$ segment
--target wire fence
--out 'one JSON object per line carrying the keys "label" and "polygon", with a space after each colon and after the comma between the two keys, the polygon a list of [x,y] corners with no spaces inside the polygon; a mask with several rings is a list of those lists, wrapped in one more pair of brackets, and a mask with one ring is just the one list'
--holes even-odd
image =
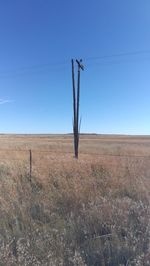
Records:
{"label": "wire fence", "polygon": [[[58,163],[57,162],[59,158],[59,157],[63,156],[64,158],[69,155],[69,157],[73,159],[74,155],[73,151],[52,150],[26,149],[0,149],[0,163],[8,162],[17,163],[21,163],[27,166],[29,176],[32,177],[33,172],[37,169],[43,169],[42,164],[42,162],[47,162],[47,164],[45,164],[45,168],[47,167],[48,169],[48,164],[50,161]],[[126,168],[129,164],[133,163],[131,164],[139,165],[140,161],[144,165],[148,166],[150,162],[150,154],[146,155],[138,154],[139,155],[131,154],[114,154],[106,153],[84,152],[80,152],[79,159],[80,161],[80,158],[86,162],[88,156],[93,159],[97,159],[103,166],[113,166],[121,168]],[[67,162],[68,158],[68,156],[66,160]]]}

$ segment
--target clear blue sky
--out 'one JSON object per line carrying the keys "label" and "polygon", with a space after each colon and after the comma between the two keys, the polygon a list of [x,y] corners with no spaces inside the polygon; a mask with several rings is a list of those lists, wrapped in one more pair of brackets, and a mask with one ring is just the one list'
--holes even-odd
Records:
{"label": "clear blue sky", "polygon": [[[72,131],[72,94],[71,71],[71,58],[84,58],[85,71],[81,73],[81,100],[82,132],[134,134],[150,134],[150,8],[150,0],[143,0],[95,0],[91,1],[87,0],[0,0],[0,133],[66,133]],[[131,52],[146,51],[146,53],[100,58],[99,57]]]}

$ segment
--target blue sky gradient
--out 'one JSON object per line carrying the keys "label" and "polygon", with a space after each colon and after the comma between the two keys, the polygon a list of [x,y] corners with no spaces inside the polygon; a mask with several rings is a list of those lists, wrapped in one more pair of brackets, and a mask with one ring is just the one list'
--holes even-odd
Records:
{"label": "blue sky gradient", "polygon": [[[96,0],[92,1],[86,0],[12,0],[2,0],[0,4],[0,122],[0,133],[67,133],[72,131],[72,92],[71,69],[71,58],[82,58],[85,66],[85,71],[81,73],[81,100],[82,132],[91,132],[113,134],[150,134],[150,8],[150,0],[131,0],[122,1],[118,0]],[[120,56],[110,56],[124,53]]]}

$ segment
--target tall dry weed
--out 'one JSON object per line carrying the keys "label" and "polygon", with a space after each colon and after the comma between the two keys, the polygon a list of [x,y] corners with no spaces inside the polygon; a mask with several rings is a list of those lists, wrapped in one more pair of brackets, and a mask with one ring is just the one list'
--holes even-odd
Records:
{"label": "tall dry weed", "polygon": [[0,211],[1,215],[0,224],[0,265],[40,265],[91,266],[101,265],[104,266],[117,266],[150,265],[150,229],[149,195],[150,181],[147,171],[130,162],[125,165],[120,162],[114,166],[107,166],[105,164],[92,160],[83,161],[82,159],[78,161],[71,160],[60,163],[53,163],[49,165],[49,173],[43,174],[39,173],[30,180],[28,173],[15,172],[12,168],[4,165],[0,167]]}

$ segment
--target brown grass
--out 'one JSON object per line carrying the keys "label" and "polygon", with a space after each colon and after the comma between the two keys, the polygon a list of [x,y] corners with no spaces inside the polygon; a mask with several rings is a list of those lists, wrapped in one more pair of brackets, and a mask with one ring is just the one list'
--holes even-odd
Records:
{"label": "brown grass", "polygon": [[[150,229],[150,214],[149,210],[150,196],[150,181],[149,158],[141,157],[131,158],[131,153],[137,155],[150,155],[149,140],[145,138],[138,138],[86,136],[82,136],[81,143],[81,153],[78,161],[73,158],[71,140],[71,136],[34,137],[20,136],[2,136],[0,140],[2,149],[24,149],[28,151],[7,152],[1,150],[0,157],[8,157],[0,161],[0,211],[1,215],[0,224],[0,265],[61,265],[68,266],[83,265],[94,266],[99,265],[106,266],[133,265],[146,266],[150,265]],[[28,174],[29,160],[28,148],[33,150],[33,174],[31,182]],[[100,153],[115,155],[119,153],[126,157],[110,156],[99,156]],[[20,159],[14,161],[10,159]]]}

